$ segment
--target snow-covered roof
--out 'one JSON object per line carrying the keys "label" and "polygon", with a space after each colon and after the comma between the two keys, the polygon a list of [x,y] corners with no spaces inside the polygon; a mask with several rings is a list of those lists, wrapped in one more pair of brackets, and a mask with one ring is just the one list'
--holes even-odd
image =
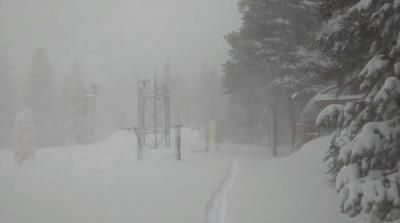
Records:
{"label": "snow-covered roof", "polygon": [[341,89],[340,87],[336,86],[331,86],[319,92],[313,99],[318,102],[328,102],[333,101],[338,102],[343,101],[341,102],[358,101],[364,99],[365,95],[366,94],[360,93],[354,93],[350,92],[346,89]]}
{"label": "snow-covered roof", "polygon": [[303,110],[301,114],[301,121],[315,121],[319,113],[326,105],[333,104],[344,104],[348,102],[353,102],[362,100],[365,98],[365,94],[356,93],[352,93],[350,90],[345,88],[343,89],[335,85],[336,86],[331,86],[322,90],[311,99],[306,105]]}

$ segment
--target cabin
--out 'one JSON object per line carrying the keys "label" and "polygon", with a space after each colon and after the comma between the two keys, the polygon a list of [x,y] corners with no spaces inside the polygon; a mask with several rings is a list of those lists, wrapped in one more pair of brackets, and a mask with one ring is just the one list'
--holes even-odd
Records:
{"label": "cabin", "polygon": [[297,131],[295,147],[300,148],[304,144],[309,141],[315,138],[331,133],[334,129],[319,129],[315,126],[315,122],[318,115],[325,107],[331,104],[345,104],[349,102],[358,102],[364,100],[366,94],[360,93],[356,90],[346,87],[335,85],[336,86],[331,86],[322,90],[313,97],[309,101],[301,112],[299,121],[296,124]]}

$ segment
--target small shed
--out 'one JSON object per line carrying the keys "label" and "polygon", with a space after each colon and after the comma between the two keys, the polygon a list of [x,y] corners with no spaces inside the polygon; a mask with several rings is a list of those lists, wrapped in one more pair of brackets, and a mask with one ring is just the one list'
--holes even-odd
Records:
{"label": "small shed", "polygon": [[328,130],[325,132],[323,132],[315,126],[315,122],[318,115],[325,107],[331,104],[345,104],[349,102],[356,102],[364,100],[365,94],[359,92],[348,87],[344,87],[336,85],[335,86],[331,86],[322,90],[313,97],[306,105],[302,111],[300,115],[300,119],[297,123],[296,149],[298,148],[307,142],[315,138],[327,133],[331,132],[333,130]]}

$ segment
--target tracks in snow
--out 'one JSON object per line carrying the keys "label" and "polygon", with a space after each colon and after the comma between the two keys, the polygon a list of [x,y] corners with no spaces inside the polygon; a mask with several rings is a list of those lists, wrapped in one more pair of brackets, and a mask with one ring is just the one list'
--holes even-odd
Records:
{"label": "tracks in snow", "polygon": [[229,169],[228,173],[220,185],[217,189],[212,195],[207,205],[206,210],[206,223],[226,223],[227,211],[227,206],[228,198],[229,194],[232,189],[237,173],[237,159],[235,158],[232,162]]}

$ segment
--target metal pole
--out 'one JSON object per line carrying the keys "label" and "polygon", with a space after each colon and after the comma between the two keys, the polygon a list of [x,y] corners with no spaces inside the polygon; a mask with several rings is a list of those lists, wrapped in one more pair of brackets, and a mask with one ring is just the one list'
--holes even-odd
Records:
{"label": "metal pole", "polygon": [[272,154],[274,157],[277,156],[277,113],[276,106],[274,105],[272,105],[272,123]]}
{"label": "metal pole", "polygon": [[181,126],[179,125],[177,125],[175,129],[175,140],[176,156],[176,160],[180,161],[182,160],[181,151]]}
{"label": "metal pole", "polygon": [[289,101],[289,106],[290,104],[289,111],[289,115],[290,127],[289,125],[291,132],[291,140],[292,150],[294,150],[296,137],[296,119],[295,115],[296,113],[295,109],[296,109],[294,102],[294,100],[290,98]]}
{"label": "metal pole", "polygon": [[206,151],[208,152],[210,151],[210,147],[209,143],[210,145],[209,132],[209,125],[207,121],[205,124],[205,135],[206,147]]}
{"label": "metal pole", "polygon": [[135,128],[135,132],[137,137],[137,160],[143,160],[143,149],[142,132],[141,133],[140,128]]}
{"label": "metal pole", "polygon": [[153,110],[154,108],[154,114],[153,112],[154,118],[154,148],[157,149],[158,147],[158,139],[157,132],[158,128],[157,113],[157,81],[155,76],[154,79],[153,84],[154,84],[153,88],[154,100],[153,98],[154,105]]}
{"label": "metal pole", "polygon": [[[138,111],[139,109],[138,116],[138,120],[139,128],[143,130],[144,130],[146,125],[145,120],[145,100],[146,100],[144,96],[146,93],[146,81],[139,81],[138,88],[138,96],[139,94],[138,101]],[[145,141],[145,135],[144,133],[137,136],[140,137],[141,143],[142,141],[142,147]]]}
{"label": "metal pole", "polygon": [[142,84],[139,80],[138,85],[138,112],[139,110],[138,115],[138,123],[140,128],[143,128],[142,113],[143,113],[142,100],[142,90],[141,88],[145,86],[141,86]]}
{"label": "metal pole", "polygon": [[170,108],[169,93],[169,89],[167,83],[166,83],[164,87],[164,115],[165,133],[165,146],[168,147],[170,146]]}

